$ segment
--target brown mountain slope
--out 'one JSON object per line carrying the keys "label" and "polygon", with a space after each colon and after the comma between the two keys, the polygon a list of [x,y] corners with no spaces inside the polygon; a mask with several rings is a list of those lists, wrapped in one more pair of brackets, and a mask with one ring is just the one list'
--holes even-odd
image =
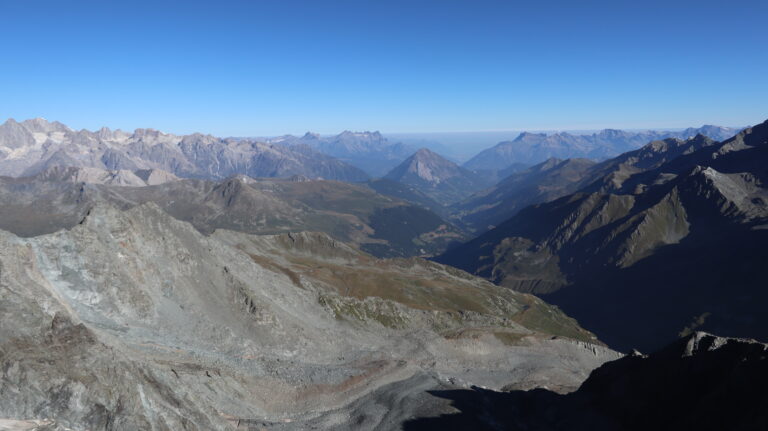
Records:
{"label": "brown mountain slope", "polygon": [[397,256],[434,255],[444,250],[450,244],[466,238],[461,231],[432,212],[419,206],[378,194],[365,186],[333,181],[322,181],[234,178],[219,182],[196,180],[175,181],[147,187],[119,187],[110,185],[63,181],[57,176],[43,175],[29,178],[0,178],[0,228],[25,236],[31,236],[73,226],[79,222],[94,204],[106,201],[125,209],[142,203],[154,202],[178,219],[190,222],[206,235],[217,229],[230,229],[253,234],[271,234],[305,231],[324,231],[340,241],[348,242],[379,256]]}

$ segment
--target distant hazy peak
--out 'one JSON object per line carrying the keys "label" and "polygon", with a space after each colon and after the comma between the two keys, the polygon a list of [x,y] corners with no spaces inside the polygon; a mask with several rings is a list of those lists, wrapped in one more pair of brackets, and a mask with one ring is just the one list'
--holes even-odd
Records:
{"label": "distant hazy peak", "polygon": [[[545,133],[536,133],[524,131],[519,134],[517,138],[515,138],[515,141],[519,141],[527,138],[534,137],[545,137],[548,135]],[[506,141],[509,142],[511,141]]]}
{"label": "distant hazy peak", "polygon": [[426,148],[421,148],[384,176],[384,178],[412,186],[435,200],[444,204],[458,201],[472,193],[490,185],[482,177],[471,171],[464,169],[440,155]]}
{"label": "distant hazy peak", "polygon": [[347,130],[346,130],[336,136],[343,137],[348,137],[352,136],[357,137],[366,137],[381,138],[382,136],[380,132],[378,131],[371,132],[369,131],[358,132],[354,132]]}
{"label": "distant hazy peak", "polygon": [[448,160],[444,158],[438,154],[432,151],[427,148],[420,148],[414,153],[412,157],[419,158],[428,158],[438,160],[442,159],[447,161]]}
{"label": "distant hazy peak", "polygon": [[512,141],[503,141],[492,147],[482,151],[464,164],[465,168],[479,171],[483,170],[500,171],[516,164],[534,165],[550,157],[567,158],[582,157],[597,160],[612,158],[628,151],[635,150],[652,141],[668,138],[676,138],[687,139],[701,133],[720,142],[731,137],[739,130],[732,128],[706,125],[700,128],[690,128],[678,131],[657,131],[653,130],[637,131],[628,131],[616,129],[604,129],[591,134],[574,134],[566,132],[560,132],[552,134],[524,132]]}

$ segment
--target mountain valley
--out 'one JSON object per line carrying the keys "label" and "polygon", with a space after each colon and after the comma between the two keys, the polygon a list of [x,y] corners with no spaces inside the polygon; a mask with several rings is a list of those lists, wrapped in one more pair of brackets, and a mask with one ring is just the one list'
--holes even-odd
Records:
{"label": "mountain valley", "polygon": [[256,179],[240,176],[217,182],[191,179],[168,181],[148,186],[143,183],[115,184],[114,177],[128,177],[129,171],[100,171],[94,168],[52,168],[34,177],[14,178],[0,176],[0,228],[24,236],[33,236],[71,227],[80,222],[94,205],[105,201],[123,209],[149,202],[157,204],[175,218],[192,223],[199,231],[209,234],[218,229],[230,229],[252,234],[273,234],[304,231],[320,231],[382,257],[401,257],[438,254],[452,244],[467,239],[464,233],[428,209],[379,194],[364,186],[334,181],[311,180],[300,177],[285,179]]}
{"label": "mountain valley", "polygon": [[591,169],[609,173],[572,194],[520,210],[516,215],[464,245],[451,250],[437,259],[520,291],[535,293],[560,307],[610,345],[625,350],[632,347],[655,349],[681,335],[699,329],[730,336],[767,337],[768,325],[761,308],[767,298],[762,284],[768,275],[760,263],[768,258],[763,248],[768,217],[768,191],[764,186],[767,175],[764,162],[768,155],[768,123],[762,123],[718,144],[701,136],[688,141],[659,141]]}

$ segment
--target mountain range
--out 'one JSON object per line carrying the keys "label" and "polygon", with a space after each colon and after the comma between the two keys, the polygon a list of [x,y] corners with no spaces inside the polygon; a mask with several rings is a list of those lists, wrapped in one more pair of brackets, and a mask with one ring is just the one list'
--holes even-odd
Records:
{"label": "mountain range", "polygon": [[289,135],[269,140],[269,142],[292,146],[306,146],[316,151],[329,155],[359,168],[373,177],[381,177],[415,151],[413,147],[400,143],[392,143],[378,132],[357,132],[345,131],[335,136],[323,136],[313,133],[306,133],[302,138]]}
{"label": "mountain range", "polygon": [[335,181],[310,180],[304,177],[284,179],[255,179],[239,176],[220,181],[186,179],[173,181],[157,172],[145,177],[155,182],[152,186],[130,171],[105,171],[92,168],[51,168],[35,176],[19,178],[0,177],[0,228],[24,236],[35,236],[74,226],[97,204],[106,202],[123,209],[150,202],[158,205],[175,218],[192,223],[202,233],[209,234],[218,229],[232,229],[253,234],[274,234],[307,231],[319,231],[381,257],[402,257],[439,254],[452,244],[467,240],[465,234],[433,212],[420,206],[379,194],[362,184],[358,185]]}
{"label": "mountain range", "polygon": [[589,168],[591,172],[604,174],[573,193],[547,203],[526,207],[506,221],[464,245],[451,250],[438,259],[519,291],[533,292],[554,303],[613,347],[625,349],[630,347],[655,348],[691,330],[700,329],[722,334],[765,338],[768,334],[768,323],[762,309],[768,298],[762,282],[768,275],[762,262],[768,261],[763,245],[768,238],[768,194],[765,162],[768,158],[768,122],[741,131],[734,137],[718,143],[699,135],[687,141],[669,140],[654,142],[638,150]]}
{"label": "mountain range", "polygon": [[718,126],[706,125],[699,128],[690,128],[680,131],[642,131],[636,132],[612,129],[607,129],[588,135],[578,135],[565,132],[552,134],[523,132],[514,140],[500,142],[495,146],[481,152],[467,162],[462,166],[468,169],[492,175],[496,172],[506,169],[516,164],[533,165],[551,158],[565,159],[570,158],[584,158],[600,160],[617,156],[622,153],[636,149],[649,142],[669,138],[687,139],[701,134],[718,141],[733,137],[739,129]]}
{"label": "mountain range", "polygon": [[138,129],[131,133],[103,128],[95,132],[85,130],[75,131],[60,123],[37,118],[19,123],[11,119],[0,125],[0,174],[17,177],[34,175],[54,166],[67,167],[86,167],[110,170],[135,170],[159,169],[183,178],[222,179],[239,174],[254,177],[289,177],[295,175],[334,180],[361,181],[368,179],[368,175],[360,169],[309,148],[296,149],[286,146],[251,140],[217,138],[210,135],[195,134],[183,136],[163,133],[152,129]]}
{"label": "mountain range", "polygon": [[510,218],[526,206],[550,201],[574,192],[593,183],[597,182],[591,189],[604,191],[615,189],[627,178],[636,173],[657,167],[679,156],[715,143],[715,141],[701,134],[685,140],[671,138],[651,142],[637,150],[627,152],[614,158],[597,163],[588,159],[568,159],[564,160],[553,158],[522,171],[510,175],[491,188],[477,193],[451,207],[449,212],[453,220],[471,231],[482,232]]}

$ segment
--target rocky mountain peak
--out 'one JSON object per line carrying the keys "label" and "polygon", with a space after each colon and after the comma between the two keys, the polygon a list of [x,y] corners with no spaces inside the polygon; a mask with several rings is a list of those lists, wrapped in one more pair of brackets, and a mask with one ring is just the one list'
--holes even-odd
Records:
{"label": "rocky mountain peak", "polygon": [[426,148],[421,148],[388,173],[384,178],[413,186],[417,188],[439,202],[446,202],[446,196],[451,195],[449,199],[454,200],[465,197],[490,185],[475,173],[460,167],[454,163],[438,154]]}
{"label": "rocky mountain peak", "polygon": [[413,157],[421,160],[430,159],[437,160],[441,159],[445,160],[441,156],[427,148],[420,148],[414,153]]}
{"label": "rocky mountain peak", "polygon": [[535,133],[524,131],[519,134],[519,136],[513,141],[522,141],[527,139],[536,138],[544,138],[548,135],[545,133]]}
{"label": "rocky mountain peak", "polygon": [[119,130],[113,131],[103,128],[95,132],[84,130],[75,132],[60,123],[36,119],[18,123],[13,120],[6,121],[0,128],[0,175],[13,176],[33,176],[54,165],[116,170],[160,169],[179,177],[222,179],[239,172],[254,177],[288,177],[292,175],[304,175],[314,178],[320,177],[345,181],[361,181],[369,178],[363,171],[345,162],[320,153],[314,148],[294,148],[284,145],[270,145],[263,141],[244,139],[223,139],[206,134],[196,133],[184,136],[169,134],[153,129],[138,128],[131,134]]}
{"label": "rocky mountain peak", "polygon": [[133,133],[132,137],[137,139],[150,138],[157,138],[164,134],[158,130],[150,128],[137,128]]}
{"label": "rocky mountain peak", "polygon": [[616,138],[621,137],[626,135],[626,132],[622,130],[616,129],[604,129],[596,133],[597,136],[599,136],[607,138]]}
{"label": "rocky mountain peak", "polygon": [[431,183],[438,184],[442,181],[459,174],[459,167],[455,164],[444,158],[438,154],[426,148],[421,148],[402,164],[407,172],[415,175],[423,180]]}
{"label": "rocky mountain peak", "polygon": [[746,347],[756,352],[764,352],[768,349],[768,345],[754,341],[756,340],[728,337],[722,337],[701,331],[697,331],[682,338],[667,348],[664,352],[665,354],[677,357],[688,357],[718,350],[727,347],[734,347],[738,346],[742,348]]}

